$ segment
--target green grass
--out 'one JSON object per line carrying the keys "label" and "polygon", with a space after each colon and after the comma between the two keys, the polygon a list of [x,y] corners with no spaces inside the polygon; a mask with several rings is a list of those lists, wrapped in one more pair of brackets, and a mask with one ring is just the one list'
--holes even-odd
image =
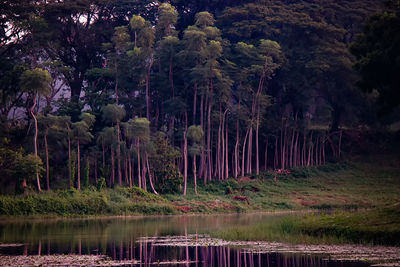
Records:
{"label": "green grass", "polygon": [[136,187],[126,188],[107,189],[99,191],[92,189],[88,189],[80,191],[74,190],[63,190],[52,192],[45,192],[38,194],[34,193],[27,196],[0,196],[0,215],[7,216],[47,215],[64,216],[106,215],[121,215],[144,214],[174,214],[178,211],[163,198],[144,191]]}
{"label": "green grass", "polygon": [[[400,203],[400,160],[398,155],[376,155],[369,157],[355,158],[350,161],[339,163],[330,163],[324,166],[309,168],[300,168],[291,170],[291,174],[275,176],[273,172],[262,172],[258,178],[252,177],[243,181],[232,179],[224,181],[214,181],[204,185],[199,179],[198,194],[194,195],[194,187],[189,180],[187,196],[179,194],[158,196],[144,191],[136,187],[128,188],[105,189],[99,192],[93,189],[88,189],[80,191],[72,190],[66,190],[46,192],[40,194],[32,193],[28,196],[0,196],[0,215],[6,216],[45,215],[66,216],[108,215],[153,214],[251,212],[263,211],[302,210],[323,210],[330,209],[349,210],[376,208]],[[236,200],[236,196],[247,197],[249,202]]]}
{"label": "green grass", "polygon": [[354,243],[374,245],[400,245],[400,204],[392,206],[357,212],[338,212],[334,214],[321,214],[303,215],[297,214],[290,216],[277,216],[271,220],[252,225],[228,228],[209,233],[214,237],[230,240],[257,241],[277,241],[293,243],[329,244],[348,243]]}
{"label": "green grass", "polygon": [[[400,202],[400,159],[389,156],[381,157],[357,159],[350,162],[338,163],[331,163],[324,166],[312,168],[300,168],[292,170],[291,174],[277,176],[277,182],[273,179],[275,175],[271,172],[264,172],[257,178],[242,182],[232,179],[221,182],[212,182],[205,185],[200,184],[198,188],[198,195],[194,194],[193,185],[189,183],[188,196],[166,194],[165,198],[177,205],[184,206],[192,212],[211,212],[224,205],[226,211],[266,211],[315,209],[319,210],[332,209],[351,209],[380,207]],[[247,196],[249,203],[233,200],[233,196]]]}

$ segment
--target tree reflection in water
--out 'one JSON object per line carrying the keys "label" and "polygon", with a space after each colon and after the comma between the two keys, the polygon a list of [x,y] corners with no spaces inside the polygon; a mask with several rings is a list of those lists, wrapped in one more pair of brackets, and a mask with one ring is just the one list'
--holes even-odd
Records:
{"label": "tree reflection in water", "polygon": [[[250,251],[244,248],[235,248],[227,246],[209,245],[199,246],[177,246],[159,245],[156,238],[125,241],[112,242],[95,245],[78,238],[78,242],[74,243],[69,247],[51,244],[50,240],[44,241],[40,240],[35,244],[25,244],[22,246],[11,247],[6,250],[0,250],[0,254],[27,255],[77,254],[78,255],[90,254],[95,255],[107,255],[116,261],[121,261],[121,266],[152,266],[160,264],[164,266],[186,266],[195,267],[199,266],[220,267],[236,266],[255,267],[262,266],[271,267],[275,266],[290,267],[336,267],[369,266],[369,264],[361,262],[338,261],[330,260],[318,255],[311,255],[284,253],[262,253],[254,251]],[[133,260],[140,262],[136,264],[126,264]]]}

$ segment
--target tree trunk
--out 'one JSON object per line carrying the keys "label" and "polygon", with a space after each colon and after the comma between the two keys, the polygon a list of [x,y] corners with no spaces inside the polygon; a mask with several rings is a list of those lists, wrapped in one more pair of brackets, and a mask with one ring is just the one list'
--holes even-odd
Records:
{"label": "tree trunk", "polygon": [[248,143],[247,160],[247,167],[246,174],[250,174],[252,171],[251,160],[252,162],[252,145],[253,135],[252,126],[249,127]]}
{"label": "tree trunk", "polygon": [[226,156],[225,163],[226,168],[225,171],[225,179],[228,179],[229,175],[229,167],[228,163],[229,159],[228,152],[229,154],[228,145],[228,120],[226,120],[225,135],[226,135],[225,140],[226,144],[225,147],[226,151],[225,156]]}
{"label": "tree trunk", "polygon": [[257,102],[257,112],[256,129],[256,175],[259,175],[259,130],[260,112],[260,104],[261,103]]}
{"label": "tree trunk", "polygon": [[196,117],[197,101],[197,87],[198,87],[197,83],[195,83],[194,88],[193,105],[193,119],[192,124],[195,125],[196,125]]}
{"label": "tree trunk", "polygon": [[[207,124],[208,127],[207,132],[207,156],[208,160],[207,165],[207,179],[211,182],[212,168],[211,147],[211,113],[212,103],[211,99],[208,99],[208,105]],[[210,96],[207,97],[210,98]]]}
{"label": "tree trunk", "polygon": [[236,125],[236,141],[234,150],[234,159],[235,163],[234,172],[234,177],[236,178],[238,177],[239,157],[238,153],[239,145],[239,121],[237,118]]}
{"label": "tree trunk", "polygon": [[185,111],[185,123],[184,142],[183,154],[184,158],[184,190],[183,195],[186,196],[187,185],[187,181],[188,163],[188,153],[187,142],[187,138],[188,120],[187,111]]}
{"label": "tree trunk", "polygon": [[339,160],[341,156],[341,151],[342,137],[343,132],[344,131],[340,130],[339,142],[338,149],[338,156]]}
{"label": "tree trunk", "polygon": [[299,132],[296,131],[296,135],[294,147],[294,157],[293,162],[294,167],[297,167],[299,165],[298,162],[298,144]]}
{"label": "tree trunk", "polygon": [[154,56],[152,54],[149,65],[147,66],[147,70],[145,79],[146,89],[146,116],[149,121],[151,121],[150,114],[151,105],[150,90],[150,80],[151,68],[153,64],[154,60]]}
{"label": "tree trunk", "polygon": [[[204,135],[201,142],[201,150],[200,165],[200,169],[199,176],[206,176],[204,175],[205,161],[205,153],[204,149],[205,145],[205,135]],[[201,94],[200,107],[200,124],[203,131],[205,134],[204,121],[204,94]]]}
{"label": "tree trunk", "polygon": [[241,176],[244,177],[245,171],[245,150],[247,139],[247,137],[249,133],[250,128],[247,128],[246,134],[244,140],[242,151],[242,163],[241,172]]}
{"label": "tree trunk", "polygon": [[139,136],[137,139],[137,149],[138,165],[138,182],[139,188],[142,188],[141,177],[140,159],[140,145]]}
{"label": "tree trunk", "polygon": [[149,180],[151,188],[154,194],[158,195],[158,193],[155,189],[152,181],[152,177],[151,172],[149,167],[149,163],[147,153],[146,156],[146,163],[149,176]]}
{"label": "tree trunk", "polygon": [[197,173],[196,166],[196,155],[193,155],[193,171],[194,179],[195,193],[197,196],[197,175],[196,171]]}
{"label": "tree trunk", "polygon": [[264,168],[265,172],[267,170],[268,160],[268,148],[269,138],[267,135],[266,142],[265,150],[264,159]]}
{"label": "tree trunk", "polygon": [[110,187],[114,186],[115,182],[115,162],[114,155],[114,151],[111,147],[111,166],[112,164],[111,171],[111,176]]}
{"label": "tree trunk", "polygon": [[46,160],[46,190],[49,191],[50,189],[50,182],[49,163],[49,157],[48,144],[47,140],[48,130],[47,128],[44,137],[45,146]]}
{"label": "tree trunk", "polygon": [[78,139],[77,142],[77,188],[79,191],[81,187],[80,186],[80,143]]}
{"label": "tree trunk", "polygon": [[221,137],[222,119],[222,115],[221,104],[220,102],[219,113],[219,122],[218,126],[217,145],[215,151],[216,149],[215,164],[215,170],[216,174],[213,176],[217,176],[220,181],[221,177],[221,168],[220,164],[221,158]]}
{"label": "tree trunk", "polygon": [[120,133],[120,125],[118,120],[117,123],[117,143],[118,141],[117,148],[117,158],[118,178],[118,182],[119,186],[122,186],[122,178],[121,161],[121,157],[120,140],[121,140]]}
{"label": "tree trunk", "polygon": [[[69,135],[69,133],[68,134],[68,167],[69,183],[69,187],[71,188],[73,187],[72,174],[72,165],[71,148],[71,141]],[[68,126],[68,130],[69,132],[69,127]]]}
{"label": "tree trunk", "polygon": [[[35,128],[34,141],[34,153],[35,157],[38,157],[38,149],[37,145],[38,133],[38,124],[37,119],[34,113],[34,110],[37,104],[37,94],[35,94],[34,99],[34,103],[30,110],[31,116],[33,117],[34,121]],[[40,180],[38,171],[36,171],[36,178],[37,188],[39,192],[41,191]]]}

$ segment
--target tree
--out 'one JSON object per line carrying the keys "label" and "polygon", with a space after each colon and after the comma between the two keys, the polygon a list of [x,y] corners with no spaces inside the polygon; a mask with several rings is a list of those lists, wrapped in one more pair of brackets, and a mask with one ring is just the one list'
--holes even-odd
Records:
{"label": "tree", "polygon": [[114,147],[113,147],[117,140],[115,127],[106,127],[102,129],[102,130],[98,135],[97,139],[97,143],[101,145],[102,149],[102,176],[106,176],[106,164],[106,147],[109,147],[111,152],[111,169],[109,186],[111,187],[115,182],[115,174]]}
{"label": "tree", "polygon": [[150,80],[151,69],[154,62],[154,54],[153,49],[155,37],[155,33],[153,28],[150,22],[146,21],[140,16],[133,15],[130,21],[130,27],[135,35],[134,48],[131,52],[127,52],[134,57],[140,57],[144,58],[145,74],[145,85],[146,107],[146,117],[150,122],[151,120],[150,112],[151,108],[151,103]]}
{"label": "tree", "polygon": [[80,149],[80,145],[88,143],[92,140],[93,136],[90,131],[90,130],[93,125],[95,120],[95,116],[91,114],[87,113],[82,113],[81,117],[81,121],[76,122],[72,124],[73,134],[74,132],[74,138],[76,142],[77,152],[77,177],[76,186],[79,191],[81,188],[81,178],[80,180],[81,174],[80,160],[81,156]]}
{"label": "tree", "polygon": [[[20,83],[21,89],[32,94],[33,104],[30,109],[30,113],[34,121],[35,128],[34,141],[34,156],[38,157],[38,149],[37,145],[38,131],[38,126],[37,119],[35,115],[35,110],[39,96],[40,94],[45,95],[49,93],[49,89],[51,81],[51,77],[47,70],[39,69],[41,68],[36,68],[36,69],[24,71],[21,76]],[[37,187],[38,191],[41,191],[39,176],[38,172],[36,176],[37,180]]]}
{"label": "tree", "polygon": [[69,118],[62,116],[54,116],[50,114],[45,115],[47,116],[41,116],[37,117],[39,126],[42,130],[44,141],[45,146],[46,168],[46,190],[49,191],[50,189],[50,170],[49,157],[49,153],[48,138],[50,132],[54,135],[61,133],[61,134],[65,132],[65,127],[69,120]]}
{"label": "tree", "polygon": [[192,125],[188,128],[187,135],[190,141],[191,139],[191,145],[189,149],[189,154],[192,156],[193,160],[193,170],[194,180],[195,190],[195,194],[197,194],[197,175],[196,160],[196,156],[200,155],[201,151],[201,142],[203,139],[204,133],[201,127],[201,126],[196,125]]}
{"label": "tree", "polygon": [[123,107],[121,107],[115,104],[108,104],[107,106],[103,107],[102,112],[103,119],[107,122],[111,122],[114,127],[114,123],[116,125],[117,135],[117,147],[118,175],[118,182],[121,187],[122,183],[122,179],[121,162],[121,138],[120,121],[125,117],[126,113]]}
{"label": "tree", "polygon": [[181,157],[181,153],[176,149],[170,146],[168,140],[163,133],[158,133],[154,141],[154,146],[153,153],[151,153],[150,158],[151,164],[155,179],[157,182],[155,186],[157,191],[162,194],[167,193],[176,193],[183,192],[181,187],[183,180],[181,173],[177,169],[174,165],[174,161],[178,158]]}
{"label": "tree", "polygon": [[400,71],[400,4],[392,1],[392,8],[379,14],[370,17],[363,31],[354,42],[350,48],[351,53],[356,57],[355,68],[361,75],[361,79],[358,83],[359,87],[366,92],[370,93],[374,91],[378,93],[378,102],[380,106],[380,114],[388,114],[400,105],[400,93],[397,86],[400,84],[400,79],[399,75]]}

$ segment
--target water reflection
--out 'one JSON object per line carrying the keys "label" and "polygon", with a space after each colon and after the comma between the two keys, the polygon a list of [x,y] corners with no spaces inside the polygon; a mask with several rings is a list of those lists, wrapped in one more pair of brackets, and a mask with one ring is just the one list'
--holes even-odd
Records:
{"label": "water reflection", "polygon": [[[116,242],[114,241],[104,246],[88,246],[83,242],[79,242],[69,248],[40,241],[35,246],[32,244],[26,244],[18,249],[14,248],[14,254],[35,255],[68,254],[85,254],[100,255],[104,254],[110,256],[113,260],[122,261],[124,262],[123,266],[150,266],[162,264],[165,266],[219,266],[223,267],[232,266],[241,266],[250,267],[263,266],[302,267],[309,267],[313,266],[318,267],[371,266],[367,264],[359,262],[347,262],[333,261],[317,255],[307,255],[253,252],[242,249],[219,246],[177,246],[158,246],[154,244],[157,242],[149,242],[145,240],[141,240],[136,243],[132,240],[128,242],[124,241]],[[134,260],[140,262],[136,264],[126,264],[126,262]],[[2,250],[2,254],[6,251]]]}
{"label": "water reflection", "polygon": [[[327,260],[320,256],[316,255],[286,254],[274,253],[261,253],[240,248],[235,248],[223,245],[209,244],[190,242],[197,238],[197,234],[207,232],[227,226],[255,223],[261,220],[277,220],[279,216],[263,215],[255,215],[201,216],[193,216],[110,219],[78,220],[62,220],[52,221],[0,223],[0,243],[13,243],[15,246],[5,247],[0,247],[0,254],[7,255],[44,255],[65,254],[88,255],[107,255],[114,260],[124,261],[123,266],[149,266],[163,263],[169,266],[243,266],[247,267],[260,266],[282,266],[286,267],[303,266],[333,266],[370,266],[359,262],[340,262]],[[166,236],[182,236],[184,242],[168,243]],[[137,260],[138,264],[126,265],[127,261]]]}

